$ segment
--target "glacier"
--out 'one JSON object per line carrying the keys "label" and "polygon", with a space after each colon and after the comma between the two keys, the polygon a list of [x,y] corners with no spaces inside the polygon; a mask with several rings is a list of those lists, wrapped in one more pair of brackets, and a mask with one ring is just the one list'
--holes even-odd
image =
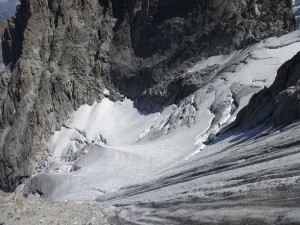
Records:
{"label": "glacier", "polygon": [[109,99],[109,92],[105,91],[106,98],[91,105],[82,105],[50,139],[43,166],[22,186],[17,189],[28,193],[37,191],[47,198],[63,201],[75,201],[79,202],[98,201],[108,204],[120,205],[124,209],[120,215],[127,221],[140,224],[181,224],[177,221],[202,221],[207,222],[218,221],[240,221],[246,218],[274,223],[279,219],[273,215],[283,215],[290,221],[300,221],[300,217],[297,206],[289,205],[289,200],[284,198],[299,198],[292,194],[299,190],[300,177],[298,167],[300,152],[297,147],[278,151],[281,142],[293,144],[298,136],[299,122],[284,130],[269,130],[262,133],[261,126],[247,131],[240,130],[229,133],[223,131],[235,120],[239,111],[248,104],[250,98],[261,89],[268,87],[273,83],[278,69],[282,64],[296,54],[300,48],[300,29],[283,36],[266,39],[245,49],[235,51],[228,55],[213,56],[198,62],[189,69],[187,73],[209,70],[209,68],[216,67],[218,71],[202,88],[184,99],[177,105],[171,105],[156,113],[148,114],[140,111],[134,107],[134,102],[125,98],[121,101],[113,102]]}
{"label": "glacier", "polygon": [[[60,200],[89,201],[121,193],[128,187],[148,183],[156,179],[161,179],[172,172],[179,171],[188,165],[196,166],[209,155],[216,155],[216,157],[235,151],[234,148],[222,153],[229,146],[237,144],[247,137],[247,133],[231,136],[227,138],[217,137],[222,129],[234,121],[237,114],[248,102],[252,95],[262,89],[271,85],[275,78],[277,69],[287,60],[297,53],[300,48],[300,31],[298,30],[284,36],[270,38],[242,50],[235,51],[229,55],[223,55],[215,56],[202,60],[191,67],[188,73],[204,70],[213,66],[217,66],[219,71],[205,86],[183,100],[177,105],[170,105],[158,113],[148,114],[137,110],[131,100],[126,98],[122,101],[115,102],[109,101],[109,93],[104,93],[108,96],[100,102],[92,105],[83,105],[76,111],[52,137],[49,142],[47,156],[43,167],[24,185],[23,190],[39,190],[45,197]],[[235,163],[243,164],[246,159],[241,158]],[[240,154],[232,153],[232,157],[238,158]],[[222,185],[221,180],[217,181]]]}

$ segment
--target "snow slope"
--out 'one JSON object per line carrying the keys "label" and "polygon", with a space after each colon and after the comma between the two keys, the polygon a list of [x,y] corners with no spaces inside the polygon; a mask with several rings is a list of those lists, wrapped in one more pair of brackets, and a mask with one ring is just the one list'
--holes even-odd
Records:
{"label": "snow slope", "polygon": [[[183,171],[192,170],[201,166],[208,168],[225,160],[221,165],[232,163],[236,165],[245,163],[243,156],[246,150],[237,147],[224,154],[223,149],[239,143],[250,134],[236,134],[229,137],[216,138],[219,131],[234,120],[239,110],[246,105],[253,94],[273,82],[278,68],[287,60],[297,53],[300,48],[300,31],[296,31],[279,38],[270,38],[259,43],[242,50],[236,51],[229,55],[223,55],[211,57],[195,64],[187,73],[194,73],[212,66],[218,67],[219,72],[202,88],[182,101],[180,104],[167,107],[159,113],[145,115],[134,108],[133,102],[128,99],[114,103],[105,98],[99,103],[95,103],[91,106],[85,104],[79,108],[60,130],[55,133],[48,144],[48,156],[42,169],[25,185],[24,190],[32,191],[38,189],[46,197],[61,200],[87,201],[96,199],[107,200],[122,196],[121,200],[113,200],[113,202],[132,203],[172,199],[176,196],[184,196],[180,190],[189,191],[194,188],[211,188],[210,184],[219,185],[238,182],[233,180],[240,176],[246,176],[251,170],[237,169],[234,174],[219,173],[201,181],[184,182],[183,186],[179,185],[169,177],[174,173],[178,176],[184,176]],[[132,195],[132,191],[138,193],[135,188],[140,186],[143,190],[147,190],[145,184],[162,187],[167,184],[160,181],[175,182],[175,186],[166,187],[166,191],[158,192],[154,194],[146,192],[139,196],[126,199],[126,194]],[[265,165],[270,170],[274,169],[271,164]],[[280,161],[277,165],[284,166],[285,161]],[[252,188],[245,186],[243,190]],[[207,146],[211,142],[216,144]],[[201,196],[203,192],[196,192]],[[254,172],[258,169],[252,168]]]}

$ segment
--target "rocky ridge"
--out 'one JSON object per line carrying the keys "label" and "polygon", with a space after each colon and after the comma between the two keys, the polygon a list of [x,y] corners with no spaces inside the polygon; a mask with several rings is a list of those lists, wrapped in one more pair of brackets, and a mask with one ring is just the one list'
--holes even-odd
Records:
{"label": "rocky ridge", "polygon": [[[27,177],[40,165],[46,150],[46,143],[51,135],[74,110],[84,103],[91,103],[103,98],[103,89],[109,89],[111,99],[117,99],[124,95],[136,101],[136,105],[140,110],[157,111],[164,105],[176,102],[205,84],[210,78],[197,73],[189,74],[185,73],[185,68],[200,58],[222,53],[227,53],[267,37],[281,34],[292,30],[295,26],[291,1],[287,0],[278,2],[266,1],[259,3],[252,1],[198,1],[194,0],[173,2],[168,0],[152,1],[114,1],[76,0],[70,1],[22,0],[15,18],[10,20],[3,36],[3,60],[7,68],[1,72],[1,111],[0,126],[1,130],[0,173],[1,179],[0,188],[11,191],[22,179]],[[217,67],[208,72],[213,76],[219,72]]]}

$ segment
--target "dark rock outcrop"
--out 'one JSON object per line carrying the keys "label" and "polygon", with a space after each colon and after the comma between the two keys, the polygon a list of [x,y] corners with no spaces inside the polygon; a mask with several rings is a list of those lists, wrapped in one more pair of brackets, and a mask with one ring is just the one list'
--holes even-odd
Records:
{"label": "dark rock outcrop", "polygon": [[268,88],[263,89],[252,97],[249,103],[237,116],[237,124],[241,125],[245,129],[249,129],[261,124],[279,126],[285,126],[300,118],[300,51],[297,55],[280,67],[276,78],[273,84]]}
{"label": "dark rock outcrop", "polygon": [[250,0],[179,0],[175,1],[167,0],[152,1],[145,0],[22,0],[15,17],[9,20],[3,39],[3,60],[7,69],[1,73],[0,93],[0,137],[0,188],[7,190],[13,189],[21,179],[28,176],[42,161],[48,139],[70,115],[73,111],[83,104],[103,99],[103,88],[109,89],[113,100],[124,95],[136,101],[136,105],[142,110],[157,111],[163,106],[179,100],[199,88],[203,83],[197,81],[198,74],[185,74],[186,69],[201,58],[222,53],[228,53],[237,48],[241,48],[267,37],[284,33],[294,29],[295,21],[292,12],[292,4],[290,0],[278,1],[268,0],[261,2]]}

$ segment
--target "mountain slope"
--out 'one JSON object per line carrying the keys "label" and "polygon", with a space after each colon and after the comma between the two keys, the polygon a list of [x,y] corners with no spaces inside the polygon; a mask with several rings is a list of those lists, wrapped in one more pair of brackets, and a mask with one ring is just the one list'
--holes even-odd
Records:
{"label": "mountain slope", "polygon": [[[26,193],[37,192],[45,197],[59,200],[88,201],[96,199],[105,204],[115,204],[122,208],[119,217],[133,224],[294,224],[300,223],[299,210],[299,140],[299,122],[300,114],[297,110],[297,87],[299,80],[299,58],[300,30],[278,38],[270,38],[248,48],[228,55],[214,56],[195,64],[189,71],[205,71],[213,65],[223,67],[222,72],[199,90],[181,101],[180,105],[168,107],[160,113],[144,115],[133,108],[133,103],[128,99],[115,103],[105,99],[91,106],[86,105],[81,107],[50,140],[49,145],[50,153],[42,170],[27,182],[22,190]],[[273,114],[269,115],[264,111],[267,106]],[[234,128],[230,124],[237,117]],[[295,54],[294,58],[279,66]],[[252,94],[263,89],[256,94],[248,101]]]}
{"label": "mountain slope", "polygon": [[[161,174],[170,167],[175,167],[183,161],[191,159],[196,155],[224,128],[237,117],[237,124],[240,120],[254,127],[260,125],[248,122],[243,114],[249,108],[254,108],[251,104],[241,111],[253,93],[272,83],[275,77],[278,67],[297,52],[299,48],[300,35],[298,31],[280,38],[272,38],[243,50],[237,51],[232,54],[209,58],[194,65],[189,71],[205,71],[212,66],[219,66],[223,68],[221,73],[202,88],[182,101],[178,106],[174,105],[166,108],[160,113],[148,114],[144,115],[133,107],[133,102],[127,99],[115,103],[105,98],[99,103],[95,103],[91,106],[85,105],[80,107],[64,125],[60,130],[54,134],[48,143],[49,155],[43,173],[32,179],[33,183],[42,184],[46,189],[41,188],[40,192],[44,193],[45,197],[64,199],[84,200],[93,199],[99,195],[99,190],[108,193],[116,191],[123,186],[133,185],[155,177],[153,174]],[[80,185],[68,186],[69,181],[78,179]],[[49,191],[48,179],[52,183]],[[134,173],[135,181],[131,180]],[[278,77],[284,77],[281,72]],[[40,177],[44,182],[39,182]],[[255,114],[259,118],[259,114]]]}
{"label": "mountain slope", "polygon": [[[100,197],[98,201],[105,201],[124,206],[120,216],[133,223],[158,224],[282,224],[296,224],[300,222],[298,197],[300,180],[298,163],[300,155],[299,146],[300,113],[297,109],[298,103],[297,93],[300,73],[300,59],[298,54],[284,64],[278,71],[277,77],[271,87],[262,90],[252,98],[247,106],[239,113],[237,120],[240,124],[234,131],[225,133],[217,138],[200,153],[188,160],[168,169],[168,175],[144,184],[123,188],[119,193],[104,197]],[[259,109],[265,109],[275,104],[275,110],[269,110],[274,113],[270,115]],[[245,130],[245,125],[256,125],[253,129]],[[250,120],[255,118],[262,119],[255,124]]]}
{"label": "mountain slope", "polygon": [[[121,216],[131,222],[152,224],[159,220],[158,224],[183,224],[187,223],[220,224],[294,224],[300,223],[298,191],[299,192],[300,173],[298,164],[300,155],[299,146],[300,112],[296,111],[298,103],[297,93],[300,73],[300,59],[298,54],[283,65],[279,70],[276,78],[272,86],[261,91],[252,98],[247,106],[238,116],[237,121],[244,121],[230,133],[226,133],[217,138],[202,152],[187,162],[184,162],[169,170],[169,175],[145,184],[126,188],[116,195],[98,199],[125,205]],[[257,118],[261,119],[254,129],[246,130],[244,124],[248,124],[251,118]],[[276,109],[272,110],[273,114],[269,115],[260,109],[266,109],[274,104]]]}
{"label": "mountain slope", "polygon": [[1,85],[1,147],[0,162],[1,188],[8,190],[14,189],[18,181],[29,176],[36,167],[42,162],[49,138],[75,110],[85,103],[91,104],[104,98],[103,89],[109,89],[111,100],[121,99],[122,95],[135,100],[135,105],[141,110],[157,112],[165,105],[175,103],[204,85],[217,74],[220,68],[216,67],[209,68],[211,74],[186,73],[188,68],[203,57],[230,53],[237,48],[242,48],[263,38],[288,32],[294,28],[291,1],[265,1],[259,4],[252,1],[175,1],[164,0],[156,1],[85,1],[56,1],[36,0],[30,1],[22,0],[15,19],[10,21],[4,35],[3,48],[3,59],[7,67],[1,74],[4,81]]}
{"label": "mountain slope", "polygon": [[[135,0],[114,1],[94,0],[70,1],[22,0],[16,16],[9,20],[3,36],[3,63],[0,67],[0,136],[0,188],[20,193],[13,199],[3,198],[0,191],[0,223],[5,222],[17,224],[45,222],[50,223],[71,223],[153,224],[300,224],[299,207],[300,175],[299,166],[299,119],[300,31],[289,32],[295,27],[291,1],[250,1],[204,0],[172,1],[168,0],[150,1]],[[33,193],[49,200],[45,201],[32,199]],[[64,212],[61,217],[48,218],[56,212]],[[24,200],[22,192],[30,198]],[[73,209],[82,211],[74,215]]]}

